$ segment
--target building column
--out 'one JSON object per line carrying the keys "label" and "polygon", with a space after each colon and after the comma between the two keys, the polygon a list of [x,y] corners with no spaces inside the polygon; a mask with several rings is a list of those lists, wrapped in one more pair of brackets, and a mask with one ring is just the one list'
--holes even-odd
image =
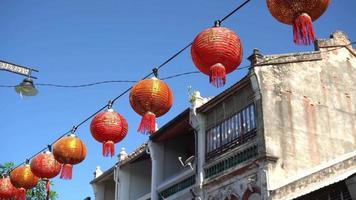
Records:
{"label": "building column", "polygon": [[163,147],[156,143],[155,143],[151,140],[149,140],[148,143],[148,147],[149,149],[152,166],[151,179],[151,200],[158,200],[159,198],[159,196],[157,190],[158,184],[162,181],[163,173],[163,168],[162,170],[163,164],[164,155],[163,152]]}
{"label": "building column", "polygon": [[120,169],[119,171],[118,169],[118,174],[120,182],[119,193],[119,199],[128,200],[130,199],[130,169]]}
{"label": "building column", "polygon": [[195,92],[194,96],[195,100],[192,104],[192,108],[190,112],[190,123],[193,128],[194,128],[195,132],[195,138],[196,150],[195,154],[196,170],[196,184],[195,191],[194,191],[199,198],[200,196],[200,199],[204,199],[204,192],[203,188],[204,176],[204,170],[203,166],[205,162],[205,130],[206,128],[204,116],[198,113],[196,113],[196,109],[208,101],[207,97],[206,99],[201,97],[199,92]]}
{"label": "building column", "polygon": [[104,200],[104,197],[105,189],[103,185],[94,183],[93,185],[92,183],[92,185],[94,192],[95,200]]}
{"label": "building column", "polygon": [[345,182],[350,193],[352,199],[355,200],[356,200],[356,175],[355,175],[351,177],[346,180]]}

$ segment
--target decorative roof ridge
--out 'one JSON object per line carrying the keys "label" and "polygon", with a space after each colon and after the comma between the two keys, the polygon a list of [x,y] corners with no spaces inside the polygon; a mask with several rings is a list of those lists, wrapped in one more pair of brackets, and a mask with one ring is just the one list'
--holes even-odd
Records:
{"label": "decorative roof ridge", "polygon": [[142,154],[146,152],[146,150],[148,142],[146,141],[133,151],[132,153],[128,154],[126,158],[118,162],[119,166],[119,167],[124,165],[137,158],[142,155]]}

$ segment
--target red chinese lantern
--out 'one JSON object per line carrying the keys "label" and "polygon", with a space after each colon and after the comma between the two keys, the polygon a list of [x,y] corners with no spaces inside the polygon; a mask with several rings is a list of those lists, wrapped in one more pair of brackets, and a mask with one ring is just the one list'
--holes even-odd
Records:
{"label": "red chinese lantern", "polygon": [[62,138],[55,143],[53,147],[53,153],[56,160],[62,164],[62,168],[60,178],[63,179],[72,179],[72,175],[73,165],[77,164],[81,162],[85,159],[87,151],[85,144],[77,137],[73,134],[71,134],[67,136]]}
{"label": "red chinese lantern", "polygon": [[294,42],[297,44],[305,45],[309,45],[315,41],[315,34],[312,22],[318,19],[327,9],[329,4],[329,0],[267,0],[267,5],[270,12],[274,18],[283,23],[293,26]]}
{"label": "red chinese lantern", "polygon": [[167,84],[161,80],[154,78],[142,80],[135,84],[131,90],[130,95],[130,103],[135,112],[142,116],[142,119],[138,131],[142,133],[154,133],[156,129],[156,117],[160,117],[169,111],[172,105],[173,101],[173,95],[171,90]]}
{"label": "red chinese lantern", "polygon": [[15,196],[15,189],[11,182],[9,177],[5,177],[0,179],[0,199],[9,199]]}
{"label": "red chinese lantern", "polygon": [[127,122],[123,116],[116,112],[112,109],[108,109],[108,111],[102,112],[95,116],[91,123],[90,128],[92,136],[99,142],[103,143],[103,156],[114,156],[115,152],[115,143],[117,143],[124,139],[127,134],[128,130],[128,126]]}
{"label": "red chinese lantern", "polygon": [[15,192],[17,193],[16,195],[17,199],[21,200],[25,200],[26,198],[26,192],[27,190],[37,186],[37,185],[39,178],[35,175],[32,172],[29,164],[28,164],[21,166],[14,169],[10,174],[10,178],[12,185],[19,189]]}
{"label": "red chinese lantern", "polygon": [[53,154],[49,151],[40,154],[36,156],[32,159],[30,167],[31,167],[31,171],[38,177],[45,181],[46,182],[47,198],[48,199],[49,198],[50,186],[50,181],[49,179],[56,177],[60,172],[61,168],[61,164],[55,159]]}
{"label": "red chinese lantern", "polygon": [[194,63],[197,68],[203,73],[209,76],[210,83],[217,87],[222,87],[226,82],[226,74],[230,73],[236,69],[241,63],[243,54],[243,50],[242,45],[239,38],[236,33],[229,29],[228,28],[220,27],[220,22],[216,21],[215,27],[209,28],[203,31],[197,35],[193,42],[191,49],[191,55]]}

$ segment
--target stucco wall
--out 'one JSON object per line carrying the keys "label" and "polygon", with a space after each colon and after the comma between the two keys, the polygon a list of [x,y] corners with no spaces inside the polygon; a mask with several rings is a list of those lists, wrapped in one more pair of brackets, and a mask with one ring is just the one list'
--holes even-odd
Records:
{"label": "stucco wall", "polygon": [[130,185],[129,189],[130,193],[130,200],[135,200],[144,195],[148,193],[150,193],[151,187],[151,165],[150,160],[142,160],[144,161],[139,161],[134,163],[129,166],[130,170]]}
{"label": "stucco wall", "polygon": [[[282,186],[295,177],[303,175],[305,171],[356,149],[356,59],[353,52],[343,47],[331,47],[327,49],[325,45],[321,50],[321,54],[312,54],[300,55],[300,60],[289,63],[288,58],[299,58],[295,55],[281,55],[278,63],[256,67],[252,70],[257,76],[261,92],[263,112],[264,134],[266,145],[266,153],[278,157],[278,161],[269,167],[269,177],[270,189]],[[348,43],[345,36],[337,32],[333,39],[320,44],[328,44],[339,45]],[[275,58],[262,58],[268,62]]]}
{"label": "stucco wall", "polygon": [[184,135],[165,142],[165,143],[161,145],[164,145],[164,149],[163,162],[164,166],[161,166],[163,170],[163,181],[164,181],[177,175],[185,170],[185,167],[183,167],[178,159],[178,157],[182,157],[182,161],[184,162],[189,157],[194,155],[195,150],[194,143],[194,137],[193,133],[190,134]]}
{"label": "stucco wall", "polygon": [[107,200],[111,200],[115,199],[115,183],[113,179],[111,180],[109,180],[105,181],[105,193],[104,191],[105,196],[104,199]]}

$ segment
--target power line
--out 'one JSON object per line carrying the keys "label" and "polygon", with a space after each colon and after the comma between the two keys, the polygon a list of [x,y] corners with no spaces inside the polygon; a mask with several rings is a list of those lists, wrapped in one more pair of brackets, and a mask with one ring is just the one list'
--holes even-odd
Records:
{"label": "power line", "polygon": [[[51,144],[52,145],[63,137],[69,133],[74,133],[78,127],[82,125],[95,115],[100,112],[107,107],[110,106],[117,100],[123,96],[132,89],[133,85],[112,100],[107,104],[103,106],[91,115],[77,125],[73,127],[73,129],[60,136],[56,141]],[[172,60],[182,53],[183,52],[192,45],[191,41],[189,44],[184,47],[157,67],[153,69],[153,71],[141,79],[142,80],[147,78],[156,73],[160,69],[166,65]],[[221,22],[226,20],[228,18],[233,14],[246,5],[251,0],[246,1],[240,5],[234,10],[220,20]],[[39,152],[30,157],[31,158],[35,157],[37,155],[46,149],[47,148],[43,149]],[[18,165],[11,170],[11,171],[25,163],[25,162]],[[174,76],[165,78],[167,79],[174,78],[174,77],[178,77],[178,75]]]}
{"label": "power line", "polygon": [[[111,101],[107,104],[102,107],[94,113],[81,122],[76,126],[75,126],[69,131],[63,134],[50,144],[51,147],[54,144],[59,140],[70,133],[74,133],[77,129],[79,127],[89,120],[104,109],[115,102],[115,101],[123,96],[129,91],[132,89],[132,86],[126,90]],[[329,46],[325,48],[332,48],[321,52],[323,53],[333,51],[337,49],[344,48],[351,45],[356,44],[356,41],[345,45],[339,45]],[[198,71],[193,71],[189,72],[186,72],[166,77],[160,79],[162,80],[166,80],[178,77],[192,74],[196,74],[201,73]],[[126,82],[124,81],[116,80],[118,81],[103,81],[89,84],[77,85],[73,87],[80,87],[78,86],[86,87],[94,85],[107,83],[114,82]],[[31,159],[40,153],[47,149],[48,148],[44,148],[38,152],[30,157],[27,161]],[[253,66],[245,66],[243,67],[238,67],[236,70],[250,69]],[[262,63],[268,62],[277,59],[283,58],[283,56],[279,56],[281,57],[276,57],[269,59]],[[154,74],[154,72],[151,72],[142,79],[141,80],[145,79]],[[16,168],[26,163],[26,161],[21,163],[12,169],[10,172]],[[169,62],[165,61],[159,66],[162,67],[165,65]],[[176,54],[167,60],[171,60],[173,59],[177,56],[177,52]],[[40,85],[47,86],[51,86],[56,84],[42,84]],[[129,82],[138,82],[136,81],[126,81]],[[13,86],[4,86],[7,87],[15,87]],[[187,47],[183,47],[184,51]],[[178,51],[182,53],[182,50]],[[260,66],[255,66],[258,67],[262,67]],[[289,56],[291,55],[287,55],[285,56]],[[0,87],[2,87],[1,84]],[[68,87],[70,86],[65,86]]]}
{"label": "power line", "polygon": [[[36,83],[33,85],[38,86],[52,87],[63,88],[81,88],[94,86],[103,84],[116,83],[135,83],[138,81],[136,80],[109,80],[105,81],[102,81],[84,84],[76,85],[67,85],[48,83]],[[187,72],[181,73],[166,77],[160,78],[161,80],[165,80],[177,77],[193,74],[199,73],[199,71],[194,71],[192,72]],[[7,88],[12,88],[17,86],[15,85],[0,85],[0,87]]]}

